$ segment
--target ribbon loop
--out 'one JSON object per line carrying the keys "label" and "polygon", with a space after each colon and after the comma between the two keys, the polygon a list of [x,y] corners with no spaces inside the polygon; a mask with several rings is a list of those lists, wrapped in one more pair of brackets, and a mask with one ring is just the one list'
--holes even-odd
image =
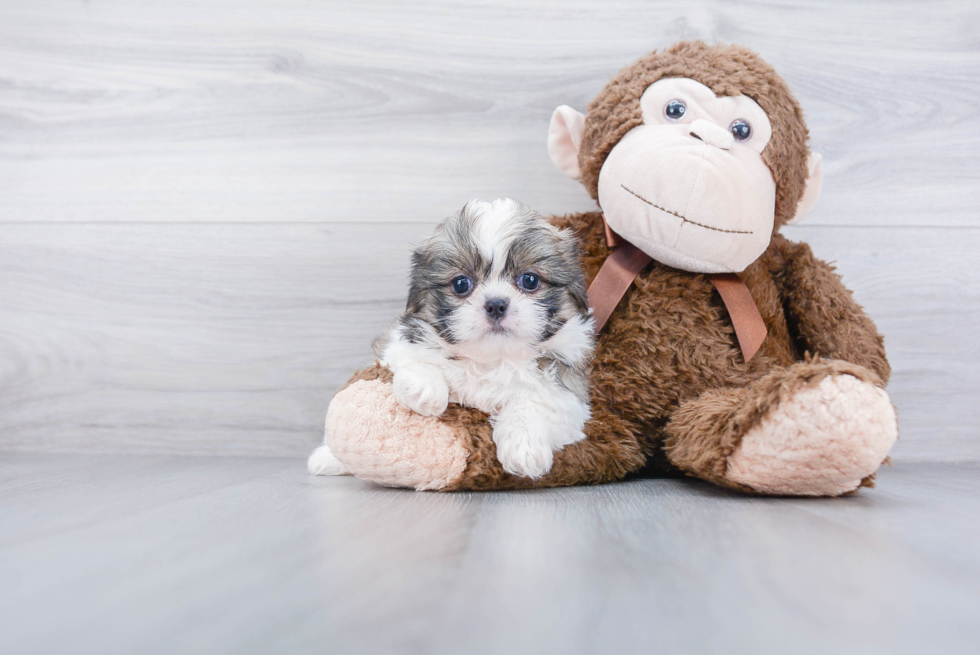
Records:
{"label": "ribbon loop", "polygon": [[[618,304],[641,271],[652,261],[651,257],[628,242],[611,230],[603,217],[608,245],[614,249],[605,261],[587,291],[589,303],[593,310],[597,333],[601,331]],[[756,353],[767,335],[767,327],[746,284],[736,273],[706,275],[719,293],[732,321],[738,342],[747,363]]]}

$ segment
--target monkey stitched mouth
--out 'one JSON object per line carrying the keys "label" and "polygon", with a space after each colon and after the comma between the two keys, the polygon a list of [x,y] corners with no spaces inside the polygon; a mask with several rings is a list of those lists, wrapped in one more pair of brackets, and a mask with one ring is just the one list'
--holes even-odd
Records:
{"label": "monkey stitched mouth", "polygon": [[752,231],[729,230],[706,225],[690,220],[676,212],[667,209],[653,203],[621,184],[620,186],[629,193],[647,204],[655,208],[677,217],[686,223],[689,223],[707,229],[726,233],[743,234],[753,234]]}

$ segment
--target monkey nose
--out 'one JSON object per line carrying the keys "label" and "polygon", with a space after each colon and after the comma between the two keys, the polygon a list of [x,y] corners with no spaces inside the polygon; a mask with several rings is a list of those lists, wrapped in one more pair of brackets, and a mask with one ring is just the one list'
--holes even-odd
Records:
{"label": "monkey nose", "polygon": [[490,318],[495,321],[500,320],[505,315],[509,305],[509,299],[505,298],[492,298],[487,300],[484,306],[485,310]]}
{"label": "monkey nose", "polygon": [[709,145],[725,150],[729,150],[734,142],[734,137],[728,130],[710,121],[703,119],[696,119],[690,125],[690,135],[699,139]]}

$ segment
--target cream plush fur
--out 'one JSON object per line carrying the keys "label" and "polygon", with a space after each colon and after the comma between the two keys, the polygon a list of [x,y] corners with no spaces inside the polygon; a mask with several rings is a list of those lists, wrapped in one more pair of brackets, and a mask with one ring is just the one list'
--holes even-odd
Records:
{"label": "cream plush fur", "polygon": [[897,423],[894,409],[886,393],[875,385],[860,381],[849,375],[827,376],[815,387],[801,390],[790,400],[779,405],[743,437],[740,447],[729,460],[726,478],[766,493],[795,495],[834,496],[857,489],[867,472],[876,468],[884,460],[897,437]]}
{"label": "cream plush fur", "polygon": [[[391,393],[391,385],[377,380],[365,381],[361,380],[338,392],[330,404],[325,423],[325,445],[316,450],[309,461],[311,474],[338,474],[334,472],[320,471],[313,469],[338,458],[350,469],[357,471],[358,477],[386,486],[431,490],[444,488],[461,477],[466,466],[467,454],[454,431],[449,425],[402,408]],[[393,434],[405,437],[393,440],[388,437]],[[337,416],[344,416],[343,420],[335,420]]]}
{"label": "cream plush fur", "polygon": [[[703,273],[741,272],[760,256],[769,244],[774,222],[776,183],[761,155],[773,134],[766,112],[752,99],[744,95],[719,97],[705,85],[689,78],[664,78],[647,87],[640,100],[643,123],[629,131],[607,155],[598,177],[598,200],[609,227],[657,261],[682,270]],[[554,111],[548,137],[549,154],[556,166],[571,178],[581,177],[578,158],[585,117],[566,105]],[[817,154],[810,158],[807,193],[801,200],[794,220],[799,220],[816,202],[822,183],[822,159]],[[672,99],[684,103],[685,112],[681,120],[668,119],[663,110]],[[748,122],[752,130],[748,139],[736,140],[728,127],[736,121]]]}

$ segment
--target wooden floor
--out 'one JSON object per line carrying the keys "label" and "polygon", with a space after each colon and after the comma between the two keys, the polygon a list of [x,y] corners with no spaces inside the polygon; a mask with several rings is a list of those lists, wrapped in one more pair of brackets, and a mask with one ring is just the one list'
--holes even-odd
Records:
{"label": "wooden floor", "polygon": [[761,653],[975,653],[980,600],[980,468],[971,465],[901,464],[881,472],[878,488],[849,498],[816,500],[747,498],[687,480],[640,480],[601,487],[495,494],[435,494],[383,489],[352,478],[309,478],[301,460],[99,455],[4,454],[0,462],[0,626],[4,653],[350,653],[547,653]]}

